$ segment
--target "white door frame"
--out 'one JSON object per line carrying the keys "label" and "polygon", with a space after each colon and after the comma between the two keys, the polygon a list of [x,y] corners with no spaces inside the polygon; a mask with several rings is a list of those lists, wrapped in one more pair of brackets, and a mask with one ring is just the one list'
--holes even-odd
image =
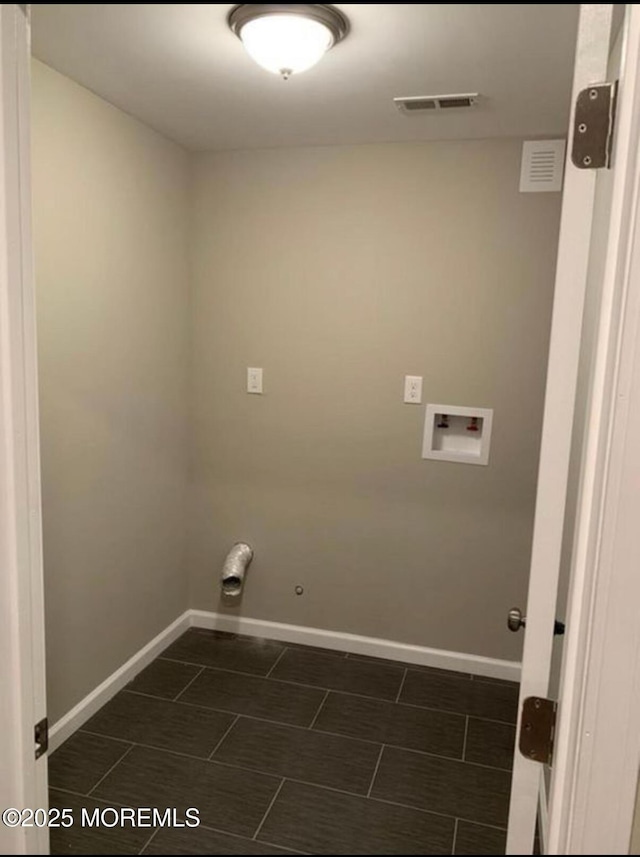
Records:
{"label": "white door frame", "polygon": [[[577,169],[572,163],[568,152],[564,183],[551,329],[528,592],[526,608],[527,618],[522,660],[519,709],[527,697],[546,697],[548,692],[565,521],[565,512],[583,328],[583,316],[589,269],[597,171]],[[613,6],[609,4],[587,4],[581,6],[577,34],[570,123],[572,127],[577,95],[589,85],[606,80],[609,57]],[[515,752],[507,842],[507,854],[531,853],[533,843],[541,780],[540,764]],[[569,132],[569,149],[574,136]]]}
{"label": "white door frame", "polygon": [[[44,672],[44,625],[35,310],[32,268],[30,165],[29,25],[25,6],[0,3],[0,570],[0,754],[2,773],[0,777],[0,808],[48,807],[46,757],[35,761],[34,724],[46,715]],[[10,828],[0,823],[0,852],[7,854],[48,854],[48,834],[46,828]]]}
{"label": "white door frame", "polygon": [[625,69],[617,119],[616,168],[613,190],[609,245],[605,265],[602,302],[577,512],[561,684],[556,759],[549,806],[549,853],[588,854],[628,854],[640,760],[640,215],[640,8],[634,4],[626,6],[628,24],[623,54]]}

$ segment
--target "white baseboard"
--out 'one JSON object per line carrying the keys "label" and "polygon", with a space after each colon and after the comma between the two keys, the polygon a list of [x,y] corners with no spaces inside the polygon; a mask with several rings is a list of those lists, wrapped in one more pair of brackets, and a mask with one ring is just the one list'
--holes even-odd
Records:
{"label": "white baseboard", "polygon": [[191,623],[190,618],[191,611],[187,610],[128,660],[51,727],[49,734],[49,752],[53,752],[58,747],[79,728],[108,701],[189,627]]}
{"label": "white baseboard", "polygon": [[190,610],[190,625],[197,627],[314,646],[408,663],[468,673],[479,676],[520,681],[521,662],[495,659],[469,654],[436,649],[371,637],[237,616],[197,610]]}

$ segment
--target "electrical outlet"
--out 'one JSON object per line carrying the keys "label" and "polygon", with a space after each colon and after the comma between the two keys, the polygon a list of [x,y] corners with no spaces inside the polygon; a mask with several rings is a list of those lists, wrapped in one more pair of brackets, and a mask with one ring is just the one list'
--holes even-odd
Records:
{"label": "electrical outlet", "polygon": [[421,404],[422,400],[422,392],[423,378],[420,376],[410,376],[405,376],[404,389],[404,402],[412,404]]}
{"label": "electrical outlet", "polygon": [[247,368],[247,393],[254,394],[263,394],[263,372],[262,368],[253,368]]}

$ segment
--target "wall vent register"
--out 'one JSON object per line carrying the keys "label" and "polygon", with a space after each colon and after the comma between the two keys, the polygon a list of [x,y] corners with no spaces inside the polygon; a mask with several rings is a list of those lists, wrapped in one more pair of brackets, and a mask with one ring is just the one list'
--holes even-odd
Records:
{"label": "wall vent register", "polygon": [[566,143],[564,139],[553,140],[527,141],[523,143],[520,182],[520,192],[524,193],[541,192],[561,192],[563,181]]}

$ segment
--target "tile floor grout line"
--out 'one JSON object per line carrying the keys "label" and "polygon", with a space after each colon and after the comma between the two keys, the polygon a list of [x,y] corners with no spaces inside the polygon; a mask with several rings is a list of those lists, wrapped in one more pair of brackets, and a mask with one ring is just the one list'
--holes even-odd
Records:
{"label": "tile floor grout line", "polygon": [[[262,723],[304,731],[309,731],[311,727],[268,718],[242,712],[236,712],[182,701],[178,704],[188,707],[200,709],[208,712],[256,721]],[[80,732],[131,745],[137,744],[154,749],[185,755],[191,758],[205,759],[206,757],[194,755],[170,748],[138,742],[114,736],[108,733],[85,728],[81,726],[70,737]],[[360,738],[346,734],[323,729],[313,729],[314,733],[326,734],[331,736],[363,743],[380,745],[380,740]],[[442,758],[456,760],[456,757],[438,756]],[[402,749],[411,749],[398,745],[389,745]],[[416,750],[415,752],[423,752],[429,755],[438,755]],[[136,691],[129,692],[146,696],[146,694],[140,694]]]}
{"label": "tile floor grout line", "polygon": [[[437,667],[425,664],[415,664],[378,657],[363,655],[331,649],[321,649],[322,647],[307,647],[303,644],[295,644],[284,641],[273,641],[292,651],[305,651],[309,648],[314,649],[307,654],[339,656],[344,660],[353,660],[363,663],[370,663],[374,665],[387,666],[435,675],[442,674],[448,678],[479,681],[488,684],[500,685],[508,687],[512,685],[519,686],[520,682],[515,679],[505,679],[454,670],[447,667]],[[155,660],[165,660],[188,665],[202,666],[201,662],[180,659],[166,655],[162,651]],[[210,665],[203,665],[209,668],[217,668]],[[256,638],[243,638],[250,641]],[[315,651],[320,648],[322,651]],[[254,675],[258,674],[248,673]]]}
{"label": "tile floor grout line", "polygon": [[[245,841],[251,841],[246,835],[240,834],[224,829],[201,823],[197,829],[203,829],[205,830]],[[96,802],[105,804],[105,806],[115,806],[123,808],[130,808],[131,802],[124,804],[110,798],[108,801],[102,798],[92,797],[91,800]],[[51,786],[50,790],[87,800],[88,795],[69,789],[62,788]],[[265,840],[260,840],[265,844],[293,853],[292,849],[276,843]],[[159,832],[162,828],[158,827],[150,838],[143,847],[143,851],[149,845],[154,835]],[[305,854],[306,852],[295,851],[299,853]]]}
{"label": "tile floor grout line", "polygon": [[232,729],[239,720],[241,715],[237,714],[235,717],[215,746],[207,758],[208,761],[211,761],[215,753],[229,734]]}
{"label": "tile floor grout line", "polygon": [[[457,763],[489,770],[496,771],[503,773],[512,773],[512,769],[502,768],[482,763],[468,761],[458,757],[445,756],[438,754],[390,744],[387,741],[385,745],[390,749],[399,750],[403,752],[416,754],[422,756],[444,760],[444,761]],[[352,739],[356,741],[361,739]]]}
{"label": "tile floor grout line", "polygon": [[[456,816],[390,800],[385,798],[377,797],[366,798],[365,794],[352,792],[291,777],[284,777],[283,780],[288,780],[299,784],[365,800],[377,801],[384,804],[412,810],[429,815],[434,815],[440,818],[456,819]],[[488,824],[477,819],[460,817],[461,821],[499,831],[506,832],[506,827]],[[253,773],[264,773],[252,769],[217,761],[219,765]],[[51,786],[52,790],[68,793],[83,798],[88,798],[89,796],[67,789]],[[95,796],[90,798],[105,803],[112,803],[119,806],[127,806],[112,798],[107,799]],[[197,757],[185,757],[206,763],[208,760]],[[176,755],[182,756],[185,754],[177,754],[172,751],[158,751]],[[226,834],[230,831],[225,831],[218,828],[209,828]],[[132,745],[136,746],[142,746],[148,749],[158,749],[156,748],[148,748],[143,745]],[[277,775],[268,775],[275,779]]]}
{"label": "tile floor grout line", "polygon": [[[373,696],[365,694],[360,694],[335,688],[328,688],[320,685],[306,684],[299,682],[271,677],[269,679],[265,676],[217,667],[207,667],[203,668],[217,672],[222,672],[254,679],[267,680],[279,684],[291,686],[298,688],[305,688],[322,692],[329,691],[359,698],[373,700],[393,704],[394,700],[387,697]],[[429,709],[424,706],[419,706],[408,703],[402,703],[414,707],[423,708],[426,710],[441,711],[448,713],[460,714],[460,712],[440,709]],[[138,693],[141,695],[150,696],[150,694],[143,694],[138,691],[128,690],[125,692]],[[194,666],[198,666],[195,664],[188,664]],[[156,697],[155,698],[161,699],[162,697]]]}
{"label": "tile floor grout line", "polygon": [[104,804],[106,807],[111,806],[116,806],[122,808],[130,808],[132,803],[124,804],[110,798],[106,799],[79,793],[69,789],[58,788],[54,786],[50,786],[50,791],[55,791],[74,796],[85,800],[89,800]]}
{"label": "tile floor grout line", "polygon": [[[384,745],[391,749],[413,753],[450,762],[462,763],[484,769],[508,773],[512,773],[512,769],[478,762],[467,761],[459,756],[450,756],[395,744],[391,744],[387,741]],[[198,756],[175,749],[139,742],[133,742],[127,739],[117,738],[105,733],[81,729],[79,731],[116,741],[146,748],[202,761],[217,761],[204,756]],[[216,709],[206,709],[219,713],[269,724],[305,731],[310,731],[310,727],[300,726],[262,718],[252,715],[227,712]],[[313,732],[356,742],[380,745],[380,740],[359,738],[341,733],[315,728]],[[188,706],[201,708],[190,703],[180,703]]]}
{"label": "tile floor grout line", "polygon": [[[130,746],[113,768],[104,775],[94,788],[98,787],[102,781],[131,750],[137,747],[205,763],[212,763],[226,767],[258,774],[276,779],[281,775],[261,769],[226,761],[201,756],[197,756],[177,750],[138,742],[131,742]],[[365,797],[362,792],[354,792],[290,776],[285,778],[307,785],[326,789],[358,797]],[[461,759],[442,756],[387,744],[380,745],[389,749],[396,749],[415,754],[450,762],[463,763]],[[503,773],[511,773],[511,771],[477,763],[465,762],[463,764]],[[345,739],[336,733],[322,733]],[[418,808],[408,804],[397,804],[405,807]],[[349,740],[359,741],[360,739],[346,737]],[[96,733],[90,733],[103,737],[111,737]],[[368,741],[367,743],[379,744],[379,742]],[[302,729],[309,731],[304,727],[293,727]],[[245,715],[237,715],[238,719]],[[90,796],[93,790],[85,796]],[[313,732],[319,733],[320,729]],[[391,801],[386,802],[396,803]]]}
{"label": "tile floor grout line", "polygon": [[[364,699],[368,699],[393,704],[394,700],[387,697],[375,696],[334,688],[329,688],[318,685],[306,684],[289,680],[269,677],[255,673],[250,673],[218,667],[174,660],[174,662],[194,666],[200,666],[207,670],[229,673],[256,679],[260,679],[298,687],[303,687],[321,691],[328,691]],[[503,720],[457,711],[453,709],[435,708],[408,702],[403,702],[398,704],[429,711],[439,712],[445,714],[455,714],[459,716],[471,716],[475,718],[511,726],[515,726],[517,720]]]}
{"label": "tile floor grout line", "polygon": [[462,762],[466,761],[466,755],[467,741],[469,725],[469,715],[467,715],[465,719],[465,725],[463,742],[462,755]]}
{"label": "tile floor grout line", "polygon": [[350,796],[363,798],[367,796],[362,792],[355,792],[306,780],[291,776],[284,777],[278,774],[268,774],[262,770],[228,762],[224,762],[215,760],[210,760],[221,766],[233,769],[270,777],[274,779],[280,778],[308,786],[320,788]]}
{"label": "tile floor grout line", "polygon": [[[426,809],[413,805],[405,804],[378,797],[373,797],[368,799],[378,801],[385,804],[412,810],[430,815],[434,815],[443,818],[454,819],[458,816],[454,816],[442,812],[438,812],[434,810]],[[466,818],[460,818],[460,820],[472,824],[489,828],[495,830],[499,830],[506,833],[507,828],[488,824],[484,821],[480,822],[474,819]]]}
{"label": "tile floor grout line", "polygon": [[370,798],[375,780],[379,769],[385,747],[384,742],[381,746],[380,750],[369,787],[369,788],[365,797]]}
{"label": "tile floor grout line", "polygon": [[54,752],[58,752],[67,742],[69,740],[79,733],[83,733],[89,735],[104,738],[115,741],[119,743],[124,743],[132,747],[137,743],[126,739],[116,738],[110,735],[105,735],[104,733],[98,732],[92,729],[87,729],[81,726],[58,748]]}
{"label": "tile floor grout line", "polygon": [[[308,782],[303,780],[287,777],[288,781],[304,785],[326,790],[341,794],[366,800],[377,801],[386,805],[396,806],[404,809],[408,809],[429,815],[434,815],[440,818],[447,818],[455,821],[456,816],[449,814],[408,804],[405,804],[376,796],[367,798],[362,794],[358,794],[331,787]],[[486,827],[504,832],[507,828],[496,825],[492,825],[472,819],[460,818],[468,823]]]}
{"label": "tile floor grout line", "polygon": [[[211,761],[207,756],[198,756],[178,750],[170,748],[138,742],[132,743],[132,744],[130,749],[139,748],[147,750],[151,750],[160,753],[166,753],[170,755],[201,762],[207,763]],[[108,737],[110,736],[105,736],[100,733],[91,733],[99,735],[102,737]],[[226,764],[228,763],[216,762],[218,764]],[[270,776],[277,777],[277,775],[268,775]]]}
{"label": "tile floor grout line", "polygon": [[510,687],[511,685],[520,686],[520,682],[513,679],[500,679],[489,676],[477,675],[472,675],[473,680],[486,684],[490,684],[498,686]]}
{"label": "tile floor grout line", "polygon": [[[213,669],[216,669],[216,667],[207,664],[203,664],[196,661],[182,660],[162,654],[157,657],[157,659],[171,662],[184,665],[201,667]],[[250,673],[247,675],[256,675]]]}
{"label": "tile floor grout line", "polygon": [[[369,662],[373,664],[390,665],[419,672],[423,672],[429,674],[436,674],[441,673],[450,678],[460,678],[469,680],[473,678],[473,674],[463,671],[454,670],[449,667],[437,667],[427,664],[422,664],[412,663],[402,660],[394,660],[380,656],[364,655],[352,652],[347,652],[345,656],[349,659],[364,662]],[[509,679],[494,679],[489,676],[487,680],[494,682],[509,682]]]}
{"label": "tile floor grout line", "polygon": [[[493,824],[489,824],[476,818],[460,819],[456,816],[412,805],[377,797],[368,798],[363,795],[299,780],[289,780],[306,786],[365,800],[373,800],[389,806],[393,806],[431,816],[453,820],[457,826],[459,821],[502,833],[506,833],[506,827]],[[52,787],[54,791],[71,794],[80,798],[95,800],[106,805],[129,806],[111,798],[107,801],[101,798],[90,798],[86,795],[82,795],[67,789],[56,789]],[[273,799],[272,804],[268,810],[253,838],[255,841],[266,820],[266,816],[272,807],[286,779],[291,779],[284,777]],[[201,827],[219,832],[225,835],[236,836],[241,839],[250,837],[243,837],[231,831],[211,827],[202,823]],[[287,848],[266,840],[260,840],[275,847]],[[148,846],[151,840],[149,840],[144,847]]]}
{"label": "tile floor grout line", "polygon": [[162,828],[159,825],[151,834],[150,836],[138,853],[140,855],[144,854],[145,850],[151,843],[154,838],[157,834]]}
{"label": "tile floor grout line", "polygon": [[480,720],[489,723],[505,726],[515,729],[517,724],[516,720],[512,721],[508,721],[498,720],[471,713],[461,715],[476,720]]}
{"label": "tile floor grout line", "polygon": [[180,698],[186,691],[196,680],[204,671],[206,667],[202,666],[196,674],[187,684],[171,701],[177,702]]}
{"label": "tile floor grout line", "polygon": [[[457,821],[466,821],[467,823],[506,833],[507,829],[469,819],[457,819],[453,816],[424,809],[417,807],[390,801],[380,798],[369,798],[371,800],[411,810]],[[315,784],[297,780],[289,780],[297,783],[357,798],[366,799],[362,794],[357,794]],[[199,828],[228,836],[251,841],[248,837],[230,831],[200,823]],[[101,803],[125,808],[129,806],[111,798],[107,801],[101,798],[90,798]],[[67,789],[57,788],[52,786],[52,790],[86,799],[89,796]],[[287,850],[287,846],[265,840],[260,840],[262,843]]]}
{"label": "tile floor grout line", "polygon": [[[315,714],[311,723],[307,728],[311,731],[313,729],[319,716],[321,711],[325,704],[328,698],[330,692],[331,691],[327,690]],[[317,731],[322,731],[321,729]]]}
{"label": "tile floor grout line", "polygon": [[[224,829],[201,823],[197,828],[245,841],[251,841],[246,835],[240,834]],[[89,796],[85,794],[69,789],[51,786],[50,790],[77,797],[86,800]],[[130,803],[124,804],[110,798],[108,801],[102,798],[92,797],[91,800],[105,804],[105,806],[115,806],[123,808],[130,808]],[[264,844],[279,848],[288,853],[307,854],[308,852],[297,850],[295,852],[291,849],[278,843],[265,840],[261,840]],[[143,847],[143,850],[148,847],[152,839],[162,828],[158,827]]]}
{"label": "tile floor grout line", "polygon": [[[493,718],[489,718],[470,713],[458,711],[452,709],[432,708],[427,706],[423,706],[413,703],[403,702],[398,705],[405,705],[411,708],[451,715],[456,715],[462,717],[471,717],[489,722],[507,726],[516,727],[516,721],[501,720]],[[357,695],[344,691],[338,691],[347,695]]]}
{"label": "tile floor grout line", "polygon": [[[192,708],[197,708],[207,711],[239,717],[243,717],[277,725],[288,726],[286,727],[308,730],[312,727],[255,715],[218,708],[203,703],[189,702],[182,699],[170,699],[139,691],[123,689],[120,693],[124,692],[138,696],[168,703],[175,703]],[[106,737],[112,740],[128,743],[137,743],[123,738],[117,738],[112,735],[85,728],[84,723],[75,730],[70,737],[79,732],[98,735],[102,737]],[[328,730],[317,730],[338,736],[371,743],[379,744],[380,742],[373,739],[357,738],[353,736],[341,733],[332,732]],[[317,713],[314,717],[314,721],[329,694],[334,693],[352,696],[355,695],[329,689],[326,690]],[[441,713],[458,717],[473,716],[447,711]],[[359,697],[373,700],[393,704],[387,700],[379,700],[369,697]],[[403,745],[389,745],[396,746],[402,749],[411,749],[403,747]],[[498,723],[505,726],[501,721],[487,721]],[[430,709],[424,709],[422,710],[437,711]],[[420,751],[416,750],[416,752],[429,752],[427,751]],[[443,756],[443,758],[456,758]],[[320,691],[325,689],[316,688]]]}
{"label": "tile floor grout line", "polygon": [[[89,794],[82,793],[72,789],[64,788],[57,786],[49,784],[49,790],[61,792],[85,799],[89,797]],[[104,802],[101,798],[93,797],[90,799],[99,801]],[[115,804],[120,805],[117,801],[114,801]]]}
{"label": "tile floor grout line", "polygon": [[265,813],[254,834],[251,838],[253,841],[257,841],[257,838],[265,822],[283,787],[285,782],[285,778],[283,777],[274,795],[269,804]]}
{"label": "tile floor grout line", "polygon": [[284,647],[269,670],[263,678],[269,678],[276,667],[287,651],[287,647]]}
{"label": "tile floor grout line", "polygon": [[[152,699],[163,702],[172,703],[176,702],[176,699],[168,699],[167,697],[159,696],[145,692],[136,690],[132,690],[125,687],[116,695],[118,695],[122,693],[133,694],[137,696],[141,696],[145,698]],[[107,705],[111,700],[104,704]],[[188,703],[181,703],[182,704],[190,704]]]}
{"label": "tile floor grout line", "polygon": [[400,698],[407,676],[408,670],[409,669],[405,668],[399,688],[395,699],[395,703],[399,703]]}
{"label": "tile floor grout line", "polygon": [[116,763],[109,768],[106,772],[90,790],[87,794],[87,797],[91,796],[99,786],[114,769],[129,755],[136,745],[132,743],[131,745],[116,762]]}
{"label": "tile floor grout line", "polygon": [[[329,693],[370,700],[384,704],[404,706],[411,708],[454,717],[469,718],[516,729],[516,723],[512,722],[493,719],[470,713],[466,713],[449,709],[440,709],[417,705],[412,703],[396,702],[378,697],[372,697],[341,690],[327,689],[309,685],[294,685],[297,686],[311,688]],[[129,693],[166,702],[179,702],[179,704],[226,713],[233,713],[202,703],[187,702],[182,699],[172,700],[145,692],[124,688],[119,693]],[[269,721],[294,726],[297,724],[289,724],[282,721]],[[283,682],[277,679],[270,679],[280,683],[295,684],[291,682]],[[77,731],[89,731],[80,726]],[[221,670],[227,673],[232,671]],[[255,719],[267,719],[257,717]]]}
{"label": "tile floor grout line", "polygon": [[[229,831],[209,825],[201,823],[197,829],[201,829],[233,838],[239,839],[245,841],[252,841],[248,836]],[[307,852],[294,851],[291,849],[278,843],[271,842],[266,840],[259,840],[263,843],[276,848],[279,848],[289,853],[299,853],[306,854]]]}
{"label": "tile floor grout line", "polygon": [[[368,797],[363,793],[354,792],[290,776],[282,778],[290,782],[339,794],[364,800],[377,801],[389,805],[411,810],[429,815],[451,819],[456,819],[454,815],[400,802],[377,796]],[[276,779],[277,775],[272,774],[268,775],[263,771],[223,762],[216,763],[233,769],[270,776]],[[473,818],[462,818],[465,822],[503,831],[507,829],[496,825],[491,825]]]}
{"label": "tile floor grout line", "polygon": [[453,836],[451,855],[455,855],[457,835],[458,831],[458,826],[459,820],[456,816],[455,820]]}
{"label": "tile floor grout line", "polygon": [[[393,667],[397,669],[410,670],[432,676],[444,673],[443,677],[468,681],[473,680],[486,684],[507,687],[519,687],[520,682],[513,679],[502,679],[476,674],[419,664],[409,664],[405,662],[359,655],[352,653],[341,653],[336,650],[328,649],[319,652],[313,651],[308,654],[318,654],[321,658],[324,654],[332,656],[341,655],[341,660],[353,660],[363,664],[370,662],[374,665]],[[155,660],[165,660],[177,663],[214,669],[225,669],[224,668],[198,662],[169,657],[162,653]],[[300,647],[283,641],[277,641],[286,649],[293,651],[300,651]],[[240,670],[229,670],[244,674],[260,676],[260,673],[244,673]],[[285,653],[281,652],[278,659]],[[266,678],[268,673],[261,676]]]}

